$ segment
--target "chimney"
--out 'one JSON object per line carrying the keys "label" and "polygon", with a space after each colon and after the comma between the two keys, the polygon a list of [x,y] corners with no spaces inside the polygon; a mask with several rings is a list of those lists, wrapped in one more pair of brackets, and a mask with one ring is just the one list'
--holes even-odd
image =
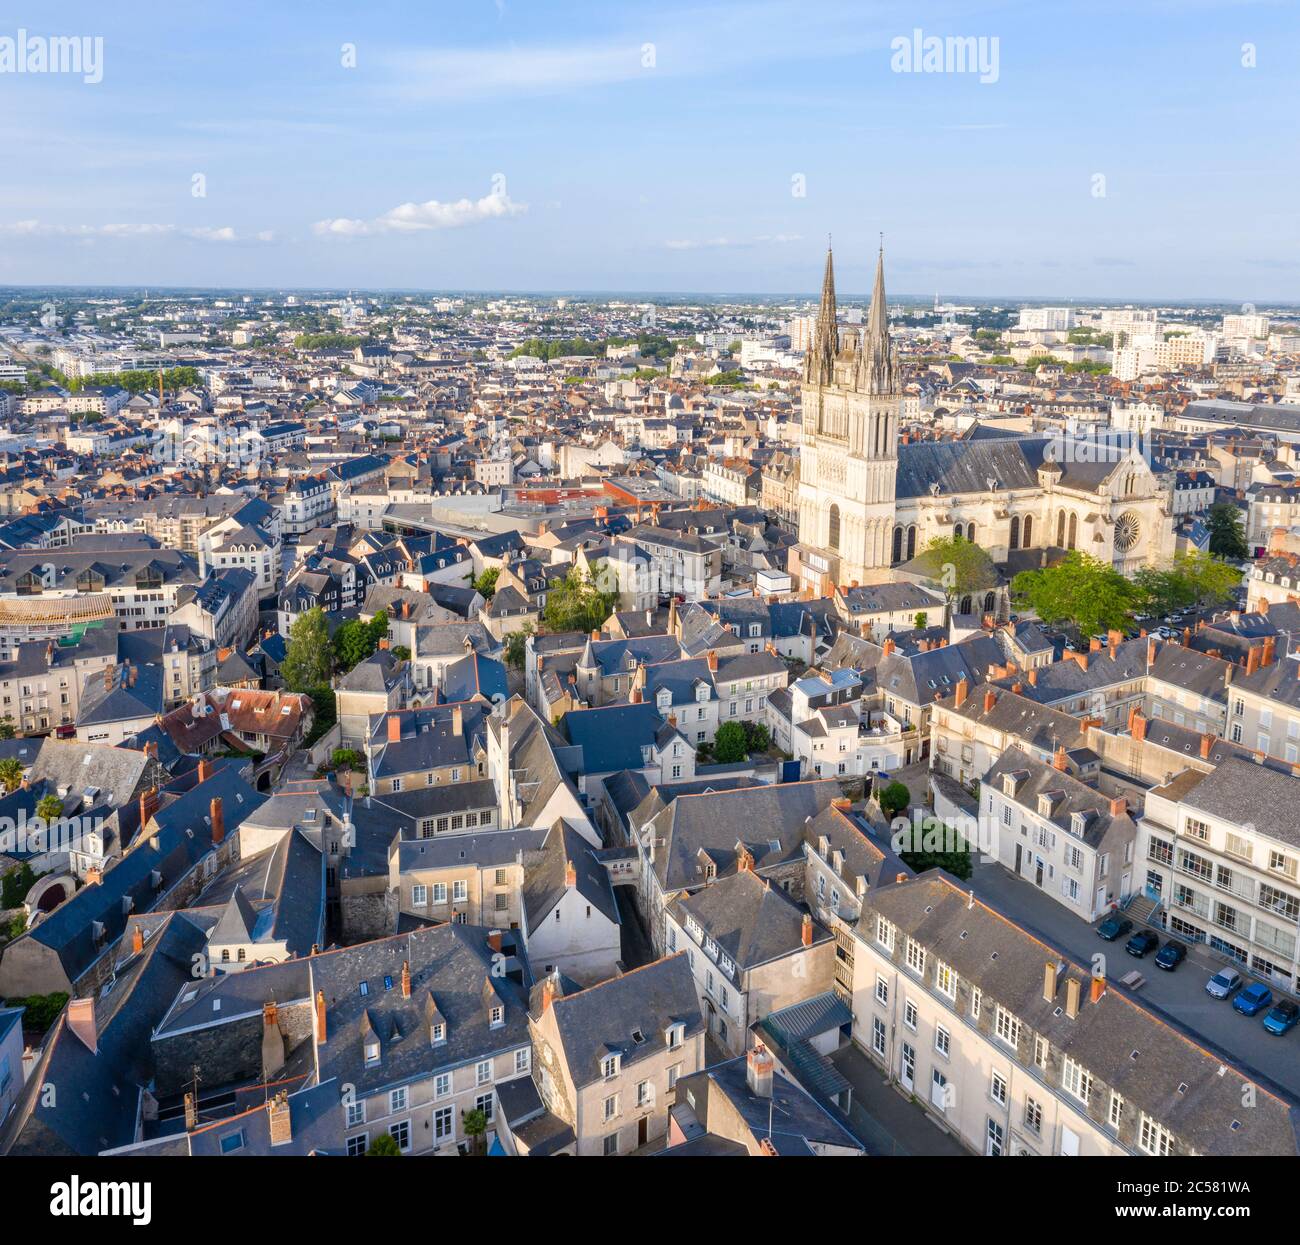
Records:
{"label": "chimney", "polygon": [[200,760],[198,768],[198,781],[200,784],[205,782],[212,776],[212,766],[208,759],[204,758]]}
{"label": "chimney", "polygon": [[576,870],[571,860],[566,860],[565,873],[565,883],[566,889],[572,889],[576,887]]}
{"label": "chimney", "polygon": [[102,882],[102,870],[97,866],[89,866],[86,871],[85,878],[86,885],[94,884],[98,884]]}
{"label": "chimney", "polygon": [[1260,650],[1256,647],[1251,647],[1248,651],[1247,655],[1246,672],[1247,676],[1251,676],[1257,672],[1260,666]]}
{"label": "chimney", "polygon": [[1018,680],[1012,685],[1011,690],[1013,694],[1020,695],[1023,691],[1023,684]]}
{"label": "chimney", "polygon": [[184,1096],[184,1111],[185,1127],[187,1132],[192,1131],[197,1126],[198,1120],[194,1094],[187,1091]]}
{"label": "chimney", "polygon": [[554,975],[548,975],[542,985],[540,1004],[541,1013],[545,1014],[555,999],[558,992]]}
{"label": "chimney", "polygon": [[1043,997],[1046,1002],[1054,1002],[1057,982],[1057,967],[1055,962],[1050,960],[1045,963],[1043,982]]}
{"label": "chimney", "polygon": [[1058,745],[1053,758],[1053,768],[1062,772],[1066,772],[1068,768],[1068,760],[1066,750],[1064,745]]}
{"label": "chimney", "polygon": [[964,674],[959,680],[955,689],[955,705],[958,709],[964,704],[967,698],[969,690],[969,682]]}
{"label": "chimney", "polygon": [[1093,976],[1091,984],[1090,996],[1092,1004],[1097,1004],[1105,993],[1106,989],[1106,980],[1104,976]]}
{"label": "chimney", "polygon": [[1117,660],[1118,652],[1118,641],[1112,638],[1110,641],[1108,651],[1110,659],[1113,661]]}
{"label": "chimney", "polygon": [[1111,798],[1110,803],[1110,815],[1114,818],[1125,816],[1127,813],[1127,798],[1121,795]]}
{"label": "chimney", "polygon": [[222,798],[218,796],[211,799],[210,806],[210,815],[213,845],[217,846],[224,840],[225,834],[223,806]]}
{"label": "chimney", "polygon": [[1140,742],[1145,740],[1148,721],[1139,710],[1132,715],[1130,723],[1130,733],[1134,739]]}
{"label": "chimney", "polygon": [[1263,649],[1260,659],[1260,667],[1264,668],[1269,666],[1273,663],[1275,655],[1275,637],[1271,635],[1265,637],[1263,644]]}
{"label": "chimney", "polygon": [[387,721],[387,743],[394,743],[400,742],[401,738],[401,720],[399,715],[395,714],[389,714]]}
{"label": "chimney", "polygon": [[[882,649],[882,654],[886,656],[893,654],[896,646],[892,636],[885,639]],[[924,640],[922,644],[926,643]]]}
{"label": "chimney", "polygon": [[716,650],[709,650],[707,656],[708,669],[712,673],[716,673],[718,669],[718,659]]}
{"label": "chimney", "polygon": [[1027,672],[1027,676],[1030,686],[1037,686],[1038,680],[1038,668],[1032,668]]}
{"label": "chimney", "polygon": [[452,708],[451,723],[453,736],[458,737],[462,736],[463,732],[463,712],[461,704],[455,704]]}
{"label": "chimney", "polygon": [[813,922],[810,914],[805,913],[802,920],[801,933],[802,946],[808,947],[812,945],[813,941]]}
{"label": "chimney", "polygon": [[156,741],[150,741],[145,744],[144,752],[146,756],[156,761],[158,758],[158,746]]}
{"label": "chimney", "polygon": [[263,1011],[263,1022],[265,1028],[278,1027],[278,1007],[275,1001],[273,1000],[264,1004]]}
{"label": "chimney", "polygon": [[1215,741],[1215,736],[1211,734],[1202,734],[1200,742],[1200,756],[1208,761]]}
{"label": "chimney", "polygon": [[1147,650],[1147,663],[1148,667],[1154,664],[1159,650],[1159,639],[1155,636],[1149,636]]}
{"label": "chimney", "polygon": [[411,988],[412,984],[409,960],[403,961],[401,976],[401,989],[403,998],[408,1000],[411,996]]}
{"label": "chimney", "polygon": [[378,646],[379,650],[390,650],[391,648],[389,637],[385,636],[379,639]]}
{"label": "chimney", "polygon": [[751,1093],[760,1098],[771,1098],[772,1094],[774,1067],[774,1060],[764,1045],[758,1044],[747,1053],[746,1062],[747,1083]]}
{"label": "chimney", "polygon": [[292,1142],[291,1110],[287,1100],[288,1096],[287,1091],[282,1090],[267,1103],[269,1135],[270,1145],[275,1146]]}
{"label": "chimney", "polygon": [[131,947],[133,955],[138,955],[143,951],[144,945],[144,934],[143,927],[138,923],[133,926]]}
{"label": "chimney", "polygon": [[489,949],[495,954],[500,954],[502,951],[502,931],[498,929],[489,930],[488,939]]}
{"label": "chimney", "polygon": [[72,999],[67,1005],[67,1026],[72,1032],[92,1054],[97,1053],[97,1031],[95,1019],[94,997],[89,997]]}
{"label": "chimney", "polygon": [[1067,980],[1065,1012],[1068,1018],[1073,1019],[1077,1018],[1080,1009],[1081,981],[1076,977],[1070,976]]}
{"label": "chimney", "polygon": [[1089,651],[1094,653],[1099,651],[1101,647],[1101,642],[1099,637],[1095,636],[1091,638],[1089,645]]}
{"label": "chimney", "polygon": [[315,1001],[316,1042],[323,1045],[327,1038],[327,1017],[325,996],[322,991],[318,990]]}

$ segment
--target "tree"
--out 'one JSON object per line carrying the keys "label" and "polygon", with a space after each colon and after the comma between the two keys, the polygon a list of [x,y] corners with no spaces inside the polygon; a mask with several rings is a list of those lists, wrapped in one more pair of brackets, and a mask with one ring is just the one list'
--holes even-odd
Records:
{"label": "tree", "polygon": [[486,600],[491,600],[496,590],[496,586],[501,567],[493,566],[485,568],[478,577],[473,580],[473,588]]}
{"label": "tree", "polygon": [[23,774],[23,766],[16,758],[8,757],[0,761],[0,782],[3,786],[6,793],[14,791],[21,785]]}
{"label": "tree", "polygon": [[470,1139],[472,1151],[475,1155],[482,1155],[484,1148],[484,1139],[487,1129],[487,1121],[485,1112],[476,1108],[462,1111],[462,1126],[466,1137]]}
{"label": "tree", "polygon": [[[924,818],[919,827],[919,841],[910,842],[910,850],[900,850],[899,857],[917,873],[936,867],[941,868],[965,881],[972,875],[972,865],[969,844],[937,818]],[[908,836],[913,837],[912,827],[908,827]]]}
{"label": "tree", "polygon": [[1209,553],[1222,558],[1244,560],[1249,556],[1249,550],[1242,528],[1239,509],[1231,503],[1221,502],[1211,506],[1206,522],[1210,532]]}
{"label": "tree", "polygon": [[508,633],[505,639],[504,652],[504,659],[507,665],[517,670],[522,670],[525,662],[527,640],[535,632],[531,623],[519,629]]}
{"label": "tree", "polygon": [[745,732],[747,753],[766,752],[771,744],[770,730],[764,723],[746,723],[742,725]]}
{"label": "tree", "polygon": [[366,1151],[366,1156],[401,1156],[401,1150],[395,1138],[389,1132],[383,1132],[378,1135]]}
{"label": "tree", "polygon": [[15,729],[11,716],[6,714],[0,721],[0,740],[9,740],[15,738]]}
{"label": "tree", "polygon": [[1175,557],[1174,572],[1185,584],[1192,603],[1198,612],[1228,602],[1243,579],[1239,568],[1212,555],[1196,550],[1190,550]]}
{"label": "tree", "polygon": [[905,811],[911,805],[911,796],[909,788],[902,782],[896,780],[891,782],[879,793],[878,798],[882,810],[888,818],[892,818]]}
{"label": "tree", "polygon": [[589,573],[575,565],[562,580],[548,593],[542,617],[547,629],[553,632],[574,631],[589,632],[600,628],[617,604],[618,592],[600,592]]}
{"label": "tree", "polygon": [[356,750],[348,748],[336,748],[331,757],[331,764],[336,769],[342,769],[352,767],[364,766],[364,757]]}
{"label": "tree", "polygon": [[928,613],[925,611],[920,611],[915,615],[914,622],[914,627],[918,630],[925,630],[928,626]]}
{"label": "tree", "polygon": [[1191,587],[1187,579],[1170,568],[1143,567],[1134,577],[1134,587],[1147,613],[1160,617],[1175,613],[1194,604]]}
{"label": "tree", "polygon": [[324,613],[319,607],[315,607],[298,616],[291,627],[284,661],[281,666],[281,674],[288,689],[298,693],[328,686],[333,666],[333,653]]}
{"label": "tree", "polygon": [[356,619],[343,623],[336,631],[332,642],[332,646],[337,666],[344,671],[350,670],[375,652],[379,643],[388,633],[388,619],[386,611],[380,610],[369,623]]}
{"label": "tree", "polygon": [[392,653],[395,659],[402,661],[409,661],[411,657],[411,651],[407,646],[401,645],[397,645],[392,648]]}
{"label": "tree", "polygon": [[24,901],[27,894],[38,878],[29,862],[24,862],[22,865],[7,872],[0,881],[0,910],[7,910],[19,907]]}
{"label": "tree", "polygon": [[52,822],[61,816],[63,811],[63,802],[56,795],[46,795],[41,798],[35,809],[36,815],[47,823]]}
{"label": "tree", "polygon": [[716,732],[713,748],[715,762],[722,764],[731,764],[744,761],[748,757],[746,733],[741,723],[736,721],[729,721],[722,724]]}
{"label": "tree", "polygon": [[934,538],[917,560],[922,570],[940,583],[951,603],[955,598],[991,589],[998,583],[997,571],[989,554],[982,548],[958,535]]}
{"label": "tree", "polygon": [[1113,628],[1122,629],[1130,620],[1131,611],[1141,598],[1136,586],[1112,567],[1082,552],[1070,551],[1056,566],[1019,573],[1013,581],[1012,590],[1017,603],[1033,610],[1048,625],[1075,623],[1083,635],[1093,635]]}

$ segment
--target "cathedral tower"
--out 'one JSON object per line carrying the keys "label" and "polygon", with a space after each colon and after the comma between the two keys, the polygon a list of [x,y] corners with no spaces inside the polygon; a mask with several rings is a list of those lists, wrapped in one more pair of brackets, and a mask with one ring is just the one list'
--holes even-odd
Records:
{"label": "cathedral tower", "polygon": [[902,401],[898,363],[889,333],[883,271],[883,247],[878,257],[872,300],[865,334],[850,329],[841,341],[837,320],[832,254],[828,248],[820,305],[804,370],[799,500],[800,557],[803,583],[815,582],[818,573],[838,584],[880,582],[888,577],[894,526],[897,450]]}

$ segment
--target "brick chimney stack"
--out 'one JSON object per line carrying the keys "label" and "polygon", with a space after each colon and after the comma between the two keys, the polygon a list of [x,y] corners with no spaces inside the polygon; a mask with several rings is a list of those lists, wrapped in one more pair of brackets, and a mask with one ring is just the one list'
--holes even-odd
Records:
{"label": "brick chimney stack", "polygon": [[1030,686],[1037,686],[1038,680],[1038,668],[1031,668],[1027,673],[1027,678]]}
{"label": "brick chimney stack", "polygon": [[575,889],[577,880],[576,875],[576,870],[571,860],[566,860],[565,871],[565,883],[566,889]]}
{"label": "brick chimney stack", "polygon": [[[896,646],[892,636],[886,638],[882,647],[882,653],[887,656],[893,654]],[[926,643],[924,640],[922,643]]]}
{"label": "brick chimney stack", "polygon": [[323,1044],[327,1039],[327,1019],[326,1002],[323,991],[318,990],[315,1001],[316,1039],[318,1044]]}
{"label": "brick chimney stack", "polygon": [[453,736],[458,737],[463,736],[463,710],[461,704],[455,704],[452,708],[451,723]]}
{"label": "brick chimney stack", "polygon": [[387,721],[387,743],[398,743],[401,739],[401,720],[399,715],[395,714],[389,714]]}
{"label": "brick chimney stack", "polygon": [[1275,655],[1275,637],[1271,635],[1265,637],[1263,644],[1263,648],[1260,659],[1260,667],[1264,668],[1272,665]]}
{"label": "brick chimney stack", "polygon": [[286,1090],[282,1090],[267,1103],[269,1138],[271,1146],[286,1144],[292,1141],[292,1133],[291,1110],[287,1100],[288,1094]]}
{"label": "brick chimney stack", "polygon": [[983,705],[983,712],[987,714],[992,711],[997,702],[997,696],[995,691],[991,688],[986,690]]}
{"label": "brick chimney stack", "polygon": [[213,845],[216,846],[223,842],[225,835],[223,802],[220,796],[211,798],[210,807],[210,815]]}
{"label": "brick chimney stack", "polygon": [[716,673],[718,669],[718,659],[716,650],[708,650],[707,659],[708,668],[711,673]]}
{"label": "brick chimney stack", "polygon": [[411,997],[411,993],[412,981],[409,960],[403,962],[401,974],[401,989],[403,998],[408,999]]}
{"label": "brick chimney stack", "polygon": [[1247,676],[1254,675],[1260,667],[1260,649],[1257,647],[1251,647],[1248,651],[1247,657],[1246,670]]}
{"label": "brick chimney stack", "polygon": [[1215,740],[1215,736],[1211,734],[1202,734],[1200,742],[1200,756],[1204,759],[1208,760],[1212,751]]}
{"label": "brick chimney stack", "polygon": [[1110,813],[1111,817],[1121,817],[1127,815],[1127,799],[1123,796],[1115,796],[1110,801]]}
{"label": "brick chimney stack", "polygon": [[1058,745],[1054,754],[1053,761],[1053,768],[1064,773],[1068,768],[1068,760],[1066,750],[1063,745]]}
{"label": "brick chimney stack", "polygon": [[802,917],[801,935],[802,945],[808,947],[812,945],[813,941],[813,922],[810,914],[806,913]]}
{"label": "brick chimney stack", "polygon": [[210,761],[206,758],[202,758],[199,763],[198,770],[198,782],[201,784],[207,781],[212,775],[212,766]]}
{"label": "brick chimney stack", "polygon": [[1106,991],[1106,980],[1104,976],[1094,976],[1092,979],[1090,995],[1091,1001],[1094,1005],[1098,1003]]}
{"label": "brick chimney stack", "polygon": [[764,1045],[758,1044],[747,1053],[746,1064],[747,1084],[754,1096],[760,1098],[770,1098],[772,1094],[774,1067],[774,1060]]}
{"label": "brick chimney stack", "polygon": [[138,955],[143,951],[144,945],[144,932],[142,926],[138,923],[133,927],[132,938],[132,953]]}
{"label": "brick chimney stack", "polygon": [[963,706],[967,698],[969,690],[969,682],[964,674],[959,680],[956,686],[955,693],[955,706],[959,708]]}

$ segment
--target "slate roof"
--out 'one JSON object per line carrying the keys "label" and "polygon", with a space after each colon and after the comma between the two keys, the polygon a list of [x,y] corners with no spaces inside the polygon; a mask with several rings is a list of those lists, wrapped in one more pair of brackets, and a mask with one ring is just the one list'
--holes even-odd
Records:
{"label": "slate roof", "polygon": [[635,704],[619,704],[589,709],[568,711],[563,718],[562,727],[570,743],[582,749],[582,771],[587,774],[599,774],[643,767],[649,763],[642,752],[643,747],[656,745],[664,720],[653,702],[645,701]]}
{"label": "slate roof", "polygon": [[633,1069],[640,1060],[662,1053],[667,1047],[666,1031],[674,1024],[684,1024],[686,1041],[705,1030],[693,977],[684,951],[599,984],[557,998],[550,1004],[569,1073],[578,1090],[602,1079],[601,1062],[608,1055],[618,1053],[623,1069]]}
{"label": "slate roof", "polygon": [[614,924],[622,924],[608,871],[597,859],[588,841],[561,819],[548,832],[540,849],[526,857],[523,899],[529,928],[535,930],[545,921],[567,890],[566,867],[571,864],[575,874],[575,887],[584,900]]}

